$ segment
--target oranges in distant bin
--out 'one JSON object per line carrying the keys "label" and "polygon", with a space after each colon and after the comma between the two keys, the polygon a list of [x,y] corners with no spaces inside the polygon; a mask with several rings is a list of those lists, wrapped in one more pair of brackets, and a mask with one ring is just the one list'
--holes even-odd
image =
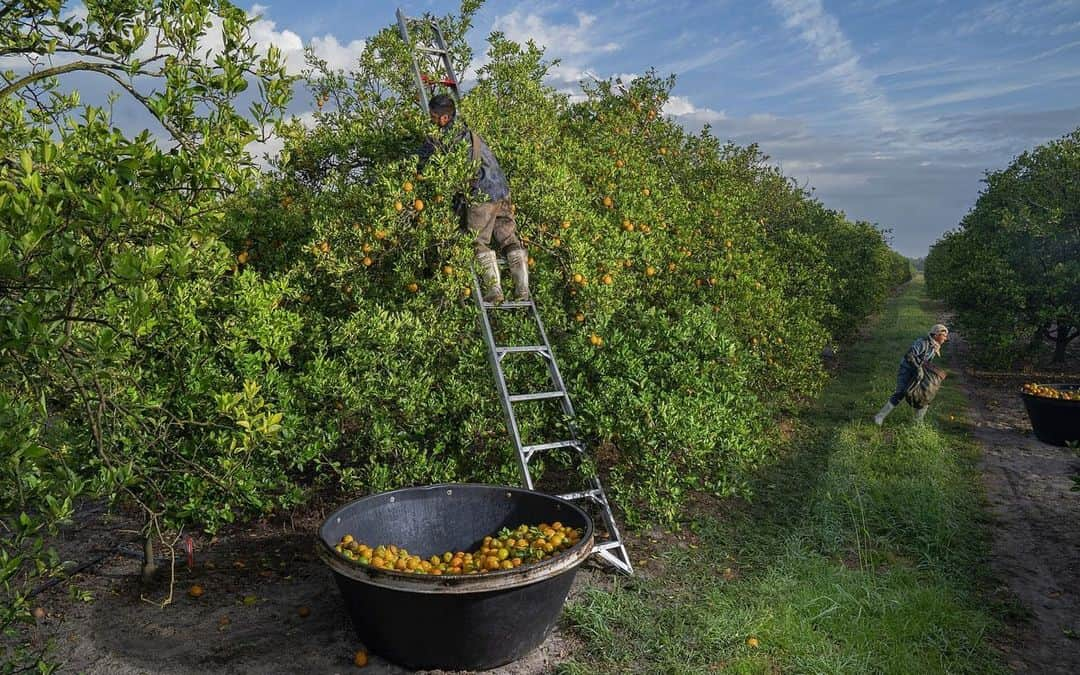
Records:
{"label": "oranges in distant bin", "polygon": [[1080,401],[1080,389],[1072,390],[1059,390],[1051,386],[1036,384],[1038,383],[1027,383],[1023,385],[1023,392],[1030,395],[1047,398],[1065,400],[1073,400]]}
{"label": "oranges in distant bin", "polygon": [[584,533],[579,529],[568,527],[557,521],[551,524],[543,523],[533,526],[523,524],[514,529],[504,528],[494,535],[484,537],[480,548],[472,552],[458,551],[433,555],[426,559],[393,544],[381,544],[373,547],[358,541],[350,534],[345,534],[334,548],[339,555],[358,565],[406,573],[437,576],[447,574],[483,574],[491,571],[512,569],[555,556],[577,543]]}

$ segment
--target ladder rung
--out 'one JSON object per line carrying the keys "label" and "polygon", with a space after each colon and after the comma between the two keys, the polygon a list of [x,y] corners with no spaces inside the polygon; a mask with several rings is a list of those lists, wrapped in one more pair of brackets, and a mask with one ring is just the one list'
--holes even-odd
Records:
{"label": "ladder rung", "polygon": [[583,499],[591,499],[602,503],[601,496],[601,491],[596,489],[558,495],[561,498],[569,501],[573,501]]}
{"label": "ladder rung", "polygon": [[533,307],[533,301],[505,301],[501,303],[490,303],[485,301],[480,304],[486,309],[515,309]]}
{"label": "ladder rung", "polygon": [[511,395],[507,397],[511,403],[516,402],[536,400],[542,400],[558,398],[562,398],[566,396],[565,392],[561,391],[552,391],[548,392],[543,392],[524,394]]}
{"label": "ladder rung", "polygon": [[593,545],[593,553],[622,547],[622,542],[615,540],[613,541],[609,541]]}
{"label": "ladder rung", "polygon": [[449,53],[445,50],[435,48],[420,46],[419,45],[414,48],[418,51],[442,56]]}
{"label": "ladder rung", "polygon": [[540,353],[545,355],[549,353],[549,348],[544,345],[529,345],[527,346],[514,346],[496,347],[496,352],[500,355],[510,353]]}
{"label": "ladder rung", "polygon": [[581,441],[576,440],[567,440],[538,444],[522,446],[522,452],[528,455],[530,455],[536,452],[562,448],[575,448],[582,451]]}

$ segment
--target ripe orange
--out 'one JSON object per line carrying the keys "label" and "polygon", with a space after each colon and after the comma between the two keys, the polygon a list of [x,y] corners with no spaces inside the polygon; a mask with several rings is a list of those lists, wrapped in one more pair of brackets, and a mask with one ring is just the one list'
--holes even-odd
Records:
{"label": "ripe orange", "polygon": [[563,220],[561,223],[561,228],[564,229],[569,229],[572,223],[568,220]]}
{"label": "ripe orange", "polygon": [[535,266],[535,260],[532,256],[528,256],[527,263],[529,267],[531,267]]}
{"label": "ripe orange", "polygon": [[586,280],[583,275],[579,273],[574,273],[572,278],[574,283],[581,284]]}
{"label": "ripe orange", "polygon": [[202,586],[198,584],[193,584],[188,590],[188,595],[193,598],[199,598],[204,594],[204,590]]}
{"label": "ripe orange", "polygon": [[603,205],[607,208],[612,208],[613,206],[613,199],[609,196],[605,196],[603,199]]}
{"label": "ripe orange", "polygon": [[747,640],[747,645],[750,647],[755,648],[759,647],[759,640],[755,637],[749,637]]}
{"label": "ripe orange", "polygon": [[310,615],[311,611],[309,607],[305,606],[300,606],[297,611],[298,615],[302,618],[306,618]]}
{"label": "ripe orange", "polygon": [[603,343],[603,339],[599,336],[595,334],[591,334],[589,338],[591,344],[596,347],[600,347]]}
{"label": "ripe orange", "polygon": [[370,267],[373,263],[373,261],[371,257],[367,256],[365,256],[362,261],[362,264],[366,267]]}
{"label": "ripe orange", "polygon": [[368,663],[368,655],[365,649],[360,649],[355,653],[354,658],[354,665],[359,668],[365,667]]}
{"label": "ripe orange", "polygon": [[249,256],[247,251],[242,251],[237,257],[237,261],[241,264],[245,264],[247,261]]}
{"label": "ripe orange", "polygon": [[375,238],[378,239],[386,239],[386,230],[375,230]]}
{"label": "ripe orange", "polygon": [[602,283],[606,285],[610,285],[613,283],[613,279],[611,275],[609,274],[605,274],[602,278]]}
{"label": "ripe orange", "polygon": [[618,168],[622,168],[625,166],[625,162],[621,159],[617,159],[615,163],[616,167]]}
{"label": "ripe orange", "polygon": [[414,187],[412,183],[408,181],[406,181],[403,185],[402,187],[405,192],[410,192],[412,191]]}
{"label": "ripe orange", "polygon": [[667,148],[663,146],[659,148],[659,153],[662,155],[666,155],[668,151]]}
{"label": "ripe orange", "polygon": [[415,282],[411,282],[406,285],[406,288],[409,292],[414,293],[418,292],[420,286]]}
{"label": "ripe orange", "polygon": [[394,204],[394,209],[399,212],[403,210],[403,205],[401,201],[395,201]]}
{"label": "ripe orange", "polygon": [[651,195],[651,190],[647,187],[642,189],[642,191],[643,195],[647,197]]}
{"label": "ripe orange", "polygon": [[414,202],[413,206],[416,211],[422,211],[424,208],[424,203],[422,199],[417,198]]}
{"label": "ripe orange", "polygon": [[442,269],[443,273],[448,276],[452,275],[454,271],[453,267],[449,265],[444,265]]}
{"label": "ripe orange", "polygon": [[650,277],[655,276],[656,272],[656,269],[652,266],[648,266],[645,271],[646,276]]}
{"label": "ripe orange", "polygon": [[575,321],[579,322],[584,322],[585,318],[585,314],[581,312],[577,312],[574,317]]}

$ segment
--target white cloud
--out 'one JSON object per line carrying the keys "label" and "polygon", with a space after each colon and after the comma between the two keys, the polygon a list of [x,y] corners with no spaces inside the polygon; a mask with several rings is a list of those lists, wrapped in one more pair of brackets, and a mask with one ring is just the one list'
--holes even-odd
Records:
{"label": "white cloud", "polygon": [[703,124],[707,123],[711,124],[726,119],[725,113],[708,108],[700,108],[693,104],[688,97],[680,96],[671,96],[664,105],[662,112],[666,115],[677,118],[684,122]]}
{"label": "white cloud", "polygon": [[[248,13],[250,17],[258,17],[251,26],[251,38],[263,53],[272,45],[280,48],[290,74],[299,74],[306,66],[303,41],[298,34],[288,29],[278,30],[276,22],[267,18],[267,7],[255,4]],[[316,55],[325,60],[331,69],[348,69],[362,53],[366,43],[362,40],[353,40],[344,45],[332,34],[312,37],[310,44]]]}
{"label": "white cloud", "polygon": [[593,26],[597,17],[581,11],[575,12],[576,24],[558,24],[547,21],[542,15],[535,13],[525,13],[516,9],[508,14],[498,17],[493,24],[492,30],[503,32],[508,39],[523,44],[531,40],[539,46],[552,49],[561,55],[576,56],[618,51],[619,47],[615,42],[598,43]]}

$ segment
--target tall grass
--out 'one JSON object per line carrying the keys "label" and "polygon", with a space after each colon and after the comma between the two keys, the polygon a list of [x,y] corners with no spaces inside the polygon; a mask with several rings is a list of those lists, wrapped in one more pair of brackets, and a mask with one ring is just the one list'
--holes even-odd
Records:
{"label": "tall grass", "polygon": [[754,502],[726,511],[723,517],[696,513],[687,526],[696,533],[699,546],[665,552],[663,574],[616,581],[613,589],[589,590],[566,608],[569,627],[584,641],[585,649],[560,668],[566,673],[755,673],[766,672],[855,673],[1000,672],[987,638],[996,625],[978,591],[986,539],[979,523],[979,498],[974,463],[976,450],[964,427],[963,395],[947,383],[923,426],[916,426],[907,407],[898,409],[880,430],[869,419],[892,390],[897,363],[909,343],[939,319],[924,298],[919,278],[891,301],[870,332],[844,352],[844,366],[814,407],[800,417],[794,441],[757,479]]}

